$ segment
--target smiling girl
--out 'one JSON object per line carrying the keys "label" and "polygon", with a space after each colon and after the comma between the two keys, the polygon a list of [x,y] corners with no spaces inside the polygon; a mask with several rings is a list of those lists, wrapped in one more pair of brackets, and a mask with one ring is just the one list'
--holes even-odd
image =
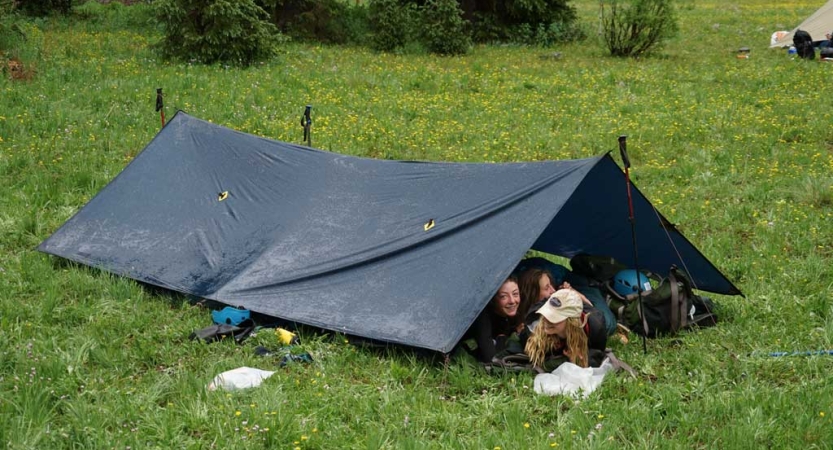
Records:
{"label": "smiling girl", "polygon": [[475,321],[465,335],[464,339],[471,338],[475,340],[477,347],[473,352],[477,359],[486,363],[491,362],[494,356],[505,348],[508,337],[522,327],[522,319],[518,313],[521,301],[520,293],[517,280],[513,275],[504,281],[487,306]]}

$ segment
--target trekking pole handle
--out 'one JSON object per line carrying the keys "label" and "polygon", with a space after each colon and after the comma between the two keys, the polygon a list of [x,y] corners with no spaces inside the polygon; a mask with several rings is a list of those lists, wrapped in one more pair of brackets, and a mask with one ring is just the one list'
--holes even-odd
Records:
{"label": "trekking pole handle", "polygon": [[310,131],[312,121],[311,118],[311,111],[312,105],[306,105],[305,110],[301,119],[301,124],[304,130],[303,142],[308,142],[306,143],[311,144],[311,129]]}
{"label": "trekking pole handle", "polygon": [[626,143],[627,135],[620,135],[618,140],[620,155],[624,166],[627,170],[631,166],[627,152]]}
{"label": "trekking pole handle", "polygon": [[163,95],[162,88],[156,88],[156,103],[155,110],[160,113],[161,123],[163,128],[165,125],[165,115],[164,110]]}

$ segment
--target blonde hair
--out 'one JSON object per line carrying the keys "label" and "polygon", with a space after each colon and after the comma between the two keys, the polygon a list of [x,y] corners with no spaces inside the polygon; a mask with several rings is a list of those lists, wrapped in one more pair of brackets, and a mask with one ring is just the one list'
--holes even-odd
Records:
{"label": "blonde hair", "polygon": [[543,315],[525,344],[525,352],[534,366],[543,367],[547,355],[565,345],[571,362],[581,367],[588,367],[588,339],[583,327],[587,323],[585,315],[584,321],[578,317],[566,319],[566,343],[557,335],[549,335],[544,332],[544,321],[549,322]]}

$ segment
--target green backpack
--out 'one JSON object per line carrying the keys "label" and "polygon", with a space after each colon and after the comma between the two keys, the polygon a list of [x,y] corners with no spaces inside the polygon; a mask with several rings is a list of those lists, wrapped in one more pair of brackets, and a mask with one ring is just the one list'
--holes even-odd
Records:
{"label": "green backpack", "polygon": [[690,280],[686,274],[675,266],[672,266],[667,277],[662,279],[656,288],[642,294],[641,308],[637,293],[623,297],[614,291],[611,286],[607,284],[608,304],[620,323],[637,333],[650,337],[678,333],[680,330],[714,325],[717,321],[715,306],[711,299],[694,294]]}

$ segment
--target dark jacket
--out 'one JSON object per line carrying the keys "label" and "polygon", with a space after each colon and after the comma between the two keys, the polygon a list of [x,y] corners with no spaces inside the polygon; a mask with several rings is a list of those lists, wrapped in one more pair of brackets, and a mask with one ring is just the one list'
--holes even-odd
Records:
{"label": "dark jacket", "polygon": [[516,320],[501,316],[495,313],[490,306],[487,306],[464,335],[463,340],[470,339],[474,339],[477,346],[472,352],[479,361],[486,363],[491,362],[493,357],[499,352],[505,349],[507,340],[510,335],[515,332]]}

